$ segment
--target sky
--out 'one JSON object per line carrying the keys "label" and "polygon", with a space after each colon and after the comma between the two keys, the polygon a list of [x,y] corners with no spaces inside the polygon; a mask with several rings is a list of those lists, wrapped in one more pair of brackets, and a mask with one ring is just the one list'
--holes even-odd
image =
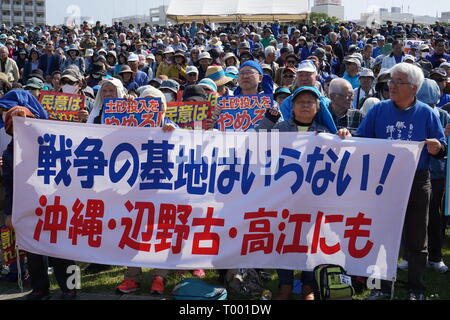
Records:
{"label": "sky", "polygon": [[[47,23],[52,24],[62,24],[65,17],[73,15],[79,12],[80,16],[92,17],[95,20],[99,20],[103,23],[111,24],[112,18],[133,15],[148,15],[150,8],[158,7],[163,4],[168,4],[171,0],[46,0],[47,6],[46,12],[47,16]],[[437,1],[415,0],[406,1],[398,0],[342,0],[345,7],[345,19],[350,20],[359,19],[361,12],[371,12],[375,9],[382,7],[389,8],[393,6],[401,7],[403,6],[404,12],[408,12],[408,6],[410,13],[418,15],[429,15],[434,17],[444,11],[450,11],[450,1]]]}

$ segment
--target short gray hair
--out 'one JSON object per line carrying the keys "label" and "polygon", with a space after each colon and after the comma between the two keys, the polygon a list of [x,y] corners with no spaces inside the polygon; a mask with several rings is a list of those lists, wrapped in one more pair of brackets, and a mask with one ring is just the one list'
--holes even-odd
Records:
{"label": "short gray hair", "polygon": [[345,79],[341,78],[336,78],[331,81],[329,87],[329,95],[342,92],[341,91],[344,86],[351,87],[352,87],[351,83]]}
{"label": "short gray hair", "polygon": [[266,56],[270,54],[274,54],[276,53],[276,49],[272,46],[269,46],[265,48],[265,54]]}
{"label": "short gray hair", "polygon": [[403,62],[396,65],[390,70],[391,75],[391,79],[395,73],[403,73],[407,75],[408,79],[409,82],[413,85],[417,87],[417,93],[419,89],[420,89],[424,81],[424,75],[422,70],[417,66],[412,64],[406,63]]}

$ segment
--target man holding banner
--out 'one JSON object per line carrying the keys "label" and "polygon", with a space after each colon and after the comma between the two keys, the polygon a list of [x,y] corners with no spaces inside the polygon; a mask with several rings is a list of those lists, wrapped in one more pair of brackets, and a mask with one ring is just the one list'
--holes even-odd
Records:
{"label": "man holding banner", "polygon": [[[8,134],[13,135],[13,117],[27,117],[32,118],[47,119],[47,113],[33,96],[28,91],[10,91],[0,102],[0,107],[7,110],[4,120],[5,129]],[[27,300],[45,300],[50,298],[49,288],[50,284],[47,271],[48,269],[43,255],[27,252],[28,262],[28,269],[30,274],[32,287],[33,291],[27,296]],[[13,197],[13,173],[14,169],[13,158],[13,140],[8,146],[3,155],[3,171],[5,190],[5,208],[4,212],[7,216],[5,224],[12,229]],[[75,262],[70,260],[48,257],[49,264],[53,267],[58,284],[63,292],[61,298],[64,300],[72,300],[76,298],[77,291],[73,288],[69,289],[67,283],[69,276],[67,272],[69,266],[75,265]]]}
{"label": "man holding banner", "polygon": [[[391,70],[391,78],[389,85],[391,100],[384,101],[374,106],[367,115],[356,132],[356,136],[361,137],[382,139],[416,141],[424,141],[426,146],[422,152],[415,176],[406,213],[404,227],[404,234],[406,241],[406,246],[409,256],[408,282],[409,300],[425,300],[426,287],[424,281],[424,275],[427,262],[427,231],[429,207],[431,192],[430,174],[429,169],[431,156],[438,158],[444,158],[447,152],[447,145],[442,126],[438,117],[428,106],[416,99],[416,95],[424,80],[423,72],[416,66],[405,63],[400,63]],[[383,281],[381,290],[373,290],[369,299],[379,299],[389,295],[389,282]]]}

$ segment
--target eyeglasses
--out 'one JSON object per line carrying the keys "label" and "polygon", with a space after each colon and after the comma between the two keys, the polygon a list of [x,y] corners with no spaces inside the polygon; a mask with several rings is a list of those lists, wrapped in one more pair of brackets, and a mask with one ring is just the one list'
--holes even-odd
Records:
{"label": "eyeglasses", "polygon": [[354,93],[353,93],[346,95],[341,94],[337,93],[335,94],[343,98],[345,98],[349,100],[354,98]]}
{"label": "eyeglasses", "polygon": [[295,78],[295,75],[283,75],[283,78],[287,78],[291,79]]}
{"label": "eyeglasses", "polygon": [[186,75],[188,76],[192,76],[190,77],[195,76],[198,74],[194,73],[190,73],[188,74]]}
{"label": "eyeglasses", "polygon": [[389,86],[393,86],[406,85],[411,85],[411,83],[407,82],[400,82],[393,80],[389,80],[388,83]]}
{"label": "eyeglasses", "polygon": [[294,60],[287,60],[286,62],[289,64],[295,64],[298,63]]}
{"label": "eyeglasses", "polygon": [[244,76],[242,77],[247,76],[253,76],[259,73],[255,72],[248,71],[246,72],[239,72],[239,76]]}

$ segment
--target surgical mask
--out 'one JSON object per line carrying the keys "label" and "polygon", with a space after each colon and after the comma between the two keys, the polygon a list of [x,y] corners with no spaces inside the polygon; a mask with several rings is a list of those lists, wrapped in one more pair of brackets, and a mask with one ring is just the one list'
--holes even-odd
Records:
{"label": "surgical mask", "polygon": [[310,47],[314,46],[313,45],[313,42],[307,42],[307,46]]}
{"label": "surgical mask", "polygon": [[72,85],[66,84],[61,87],[62,88],[62,92],[65,93],[70,94],[74,94],[78,93],[78,85]]}
{"label": "surgical mask", "polygon": [[426,56],[430,53],[428,52],[421,52],[421,54],[422,58],[426,58]]}
{"label": "surgical mask", "polygon": [[173,102],[174,100],[173,95],[170,93],[164,93],[164,95],[166,99],[167,102]]}

